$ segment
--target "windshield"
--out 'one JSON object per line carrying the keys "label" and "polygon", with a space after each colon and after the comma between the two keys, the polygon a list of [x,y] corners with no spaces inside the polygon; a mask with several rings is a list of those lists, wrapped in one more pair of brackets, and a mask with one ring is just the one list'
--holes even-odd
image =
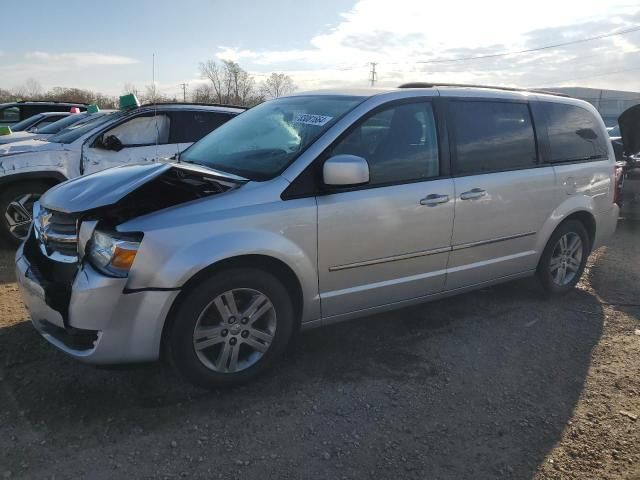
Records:
{"label": "windshield", "polygon": [[48,141],[54,143],[61,143],[68,144],[73,142],[85,134],[91,131],[98,126],[117,119],[129,113],[128,111],[119,111],[117,112],[108,112],[97,116],[93,115],[86,121],[71,125],[53,136],[48,138]]}
{"label": "windshield", "polygon": [[71,115],[38,129],[37,132],[39,134],[53,134],[57,133],[63,129],[82,120],[87,118],[91,114],[85,113],[80,113]]}
{"label": "windshield", "polygon": [[19,122],[11,126],[12,131],[16,132],[25,130],[42,118],[45,115],[41,114],[37,114]]}
{"label": "windshield", "polygon": [[323,133],[341,117],[362,101],[365,97],[316,95],[279,98],[259,105],[243,113],[215,130],[187,149],[180,157],[181,161],[199,164],[245,177],[252,180],[266,180],[274,177],[280,173]]}
{"label": "windshield", "polygon": [[618,125],[614,126],[616,127],[611,128],[608,132],[610,137],[619,137],[621,136],[620,131],[620,129]]}

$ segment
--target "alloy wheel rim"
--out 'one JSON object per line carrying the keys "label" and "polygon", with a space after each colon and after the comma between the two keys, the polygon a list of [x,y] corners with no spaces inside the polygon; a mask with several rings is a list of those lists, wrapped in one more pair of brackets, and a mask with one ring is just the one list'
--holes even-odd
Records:
{"label": "alloy wheel rim", "polygon": [[276,313],[273,304],[265,294],[256,290],[247,288],[240,288],[227,291],[214,298],[200,313],[193,332],[193,345],[197,356],[203,365],[209,369],[219,373],[235,373],[247,369],[259,361],[269,349],[274,339],[277,323]]}
{"label": "alloy wheel rim", "polygon": [[32,212],[33,206],[40,196],[39,194],[27,193],[13,199],[7,206],[4,213],[5,220],[10,234],[19,240],[24,240],[28,233],[32,220]]}
{"label": "alloy wheel rim", "polygon": [[569,284],[576,278],[582,262],[583,252],[583,245],[580,236],[574,232],[569,232],[561,237],[554,248],[550,262],[550,270],[554,283],[561,286]]}

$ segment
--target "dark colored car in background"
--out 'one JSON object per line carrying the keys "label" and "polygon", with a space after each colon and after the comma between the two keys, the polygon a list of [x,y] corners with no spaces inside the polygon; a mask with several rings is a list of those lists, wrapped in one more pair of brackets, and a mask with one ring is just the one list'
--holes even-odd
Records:
{"label": "dark colored car in background", "polygon": [[17,101],[19,102],[0,103],[0,126],[11,126],[16,123],[38,114],[48,112],[69,112],[72,107],[77,107],[82,111],[86,111],[87,104],[67,102],[41,101]]}

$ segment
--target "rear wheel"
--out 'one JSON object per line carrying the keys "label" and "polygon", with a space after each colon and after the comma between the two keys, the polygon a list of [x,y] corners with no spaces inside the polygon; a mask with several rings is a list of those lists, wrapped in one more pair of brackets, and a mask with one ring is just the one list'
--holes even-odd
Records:
{"label": "rear wheel", "polygon": [[175,313],[175,320],[166,340],[171,359],[181,374],[193,383],[205,388],[211,388],[247,382],[267,369],[284,350],[292,335],[294,322],[294,312],[291,301],[284,286],[277,278],[261,270],[242,268],[219,273],[207,279],[188,292]]}
{"label": "rear wheel", "polygon": [[33,205],[50,186],[43,182],[25,182],[12,185],[0,192],[0,235],[11,244],[16,246],[26,238],[32,221],[32,213]]}
{"label": "rear wheel", "polygon": [[576,220],[570,220],[563,223],[558,227],[549,240],[538,265],[538,275],[543,286],[548,293],[557,294],[563,294],[573,289],[578,282],[584,270],[591,247],[590,239],[582,223]]}

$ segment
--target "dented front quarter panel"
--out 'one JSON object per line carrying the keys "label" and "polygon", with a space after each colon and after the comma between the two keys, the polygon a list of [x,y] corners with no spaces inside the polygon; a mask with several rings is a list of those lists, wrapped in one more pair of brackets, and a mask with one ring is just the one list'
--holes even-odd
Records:
{"label": "dented front quarter panel", "polygon": [[281,177],[268,182],[250,182],[234,190],[159,211],[125,222],[117,227],[120,232],[144,232],[144,237],[127,284],[128,289],[168,289],[182,287],[198,272],[223,260],[246,255],[263,255],[281,261],[295,273],[302,287],[304,301],[303,322],[320,318],[320,308],[316,270],[317,260],[317,215],[315,198],[305,198],[283,201],[279,196],[289,183]]}
{"label": "dented front quarter panel", "polygon": [[61,174],[68,179],[79,175],[79,151],[72,148],[64,148],[70,146],[59,144],[47,144],[48,148],[18,153],[14,153],[0,156],[0,176],[5,176],[35,172],[56,172]]}

